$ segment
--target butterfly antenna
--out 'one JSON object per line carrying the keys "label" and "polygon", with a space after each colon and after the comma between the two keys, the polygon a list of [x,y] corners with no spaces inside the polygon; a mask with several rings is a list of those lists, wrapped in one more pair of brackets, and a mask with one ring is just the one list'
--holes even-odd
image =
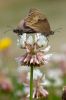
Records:
{"label": "butterfly antenna", "polygon": [[56,29],[55,28],[54,33],[56,32],[60,32],[60,31],[62,28],[61,27]]}
{"label": "butterfly antenna", "polygon": [[8,28],[10,28],[2,33],[8,33],[6,32],[12,31],[13,27],[14,26],[7,25]]}
{"label": "butterfly antenna", "polygon": [[6,33],[12,30],[13,29],[9,29],[5,31],[2,33]]}

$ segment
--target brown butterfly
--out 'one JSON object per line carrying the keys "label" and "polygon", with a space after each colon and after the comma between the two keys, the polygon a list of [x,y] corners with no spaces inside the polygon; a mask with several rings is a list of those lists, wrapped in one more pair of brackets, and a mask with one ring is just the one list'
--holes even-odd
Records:
{"label": "brown butterfly", "polygon": [[23,20],[20,22],[16,29],[15,29],[12,31],[18,34],[18,35],[22,35],[24,33],[41,33],[47,37],[47,36],[51,35],[55,34],[54,33],[51,29],[48,21],[46,17],[44,17],[46,16],[42,14],[39,10],[35,9],[30,9],[28,16]]}

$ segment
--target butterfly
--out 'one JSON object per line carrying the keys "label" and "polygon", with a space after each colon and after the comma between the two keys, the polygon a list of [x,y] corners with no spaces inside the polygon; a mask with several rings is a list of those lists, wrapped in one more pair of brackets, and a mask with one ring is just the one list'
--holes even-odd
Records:
{"label": "butterfly", "polygon": [[23,20],[21,20],[16,29],[13,29],[13,32],[17,33],[18,35],[22,35],[24,33],[28,33],[26,34],[31,33],[41,33],[47,37],[47,36],[55,34],[53,33],[55,32],[51,30],[50,25],[48,21],[48,20],[44,14],[43,14],[38,10],[34,8],[32,9],[30,9],[27,17]]}

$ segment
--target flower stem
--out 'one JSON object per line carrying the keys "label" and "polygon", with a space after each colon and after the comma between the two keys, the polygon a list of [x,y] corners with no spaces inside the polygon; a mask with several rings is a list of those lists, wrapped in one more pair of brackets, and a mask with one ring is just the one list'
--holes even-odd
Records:
{"label": "flower stem", "polygon": [[31,66],[30,77],[30,100],[32,100],[33,92],[33,66]]}

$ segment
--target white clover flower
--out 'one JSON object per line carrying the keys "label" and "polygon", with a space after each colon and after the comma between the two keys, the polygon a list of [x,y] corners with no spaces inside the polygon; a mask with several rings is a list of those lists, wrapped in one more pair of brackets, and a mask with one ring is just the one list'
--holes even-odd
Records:
{"label": "white clover flower", "polygon": [[26,37],[26,33],[23,33],[23,35],[20,35],[19,39],[17,39],[17,45],[20,47],[25,47]]}
{"label": "white clover flower", "polygon": [[[45,75],[43,75],[43,73],[39,69],[35,69],[33,73],[33,84],[34,84],[34,87],[33,87],[33,98],[37,98],[37,99],[40,98],[42,96],[42,97],[47,97],[48,96],[48,93],[47,90],[44,89],[44,86],[46,86],[46,84],[44,84],[45,82],[44,80],[45,80]],[[24,84],[25,88],[24,88],[24,92],[27,98],[29,98],[30,97],[30,70],[26,72],[25,70],[27,70],[27,69],[25,69],[26,67],[25,66],[20,66],[20,68],[18,69],[18,71],[20,75],[19,76],[18,82]],[[23,72],[25,71],[26,73]],[[23,68],[24,68],[24,69]],[[21,73],[21,74],[20,74]]]}
{"label": "white clover flower", "polygon": [[33,42],[33,37],[31,36],[30,35],[27,39],[26,43],[29,44],[31,44],[32,46]]}
{"label": "white clover flower", "polygon": [[[47,38],[43,35],[40,34],[42,33],[37,33],[34,35],[33,36],[31,35],[27,37],[27,34],[25,33],[24,32],[22,36],[21,34],[18,40],[17,38],[17,44],[19,47],[26,48],[26,47],[25,43],[29,45],[29,44],[34,46],[34,44],[38,45],[37,48],[38,46],[41,47],[45,46],[43,47],[47,46],[48,42]],[[47,52],[50,48],[50,46],[48,46],[45,51]]]}
{"label": "white clover flower", "polygon": [[[49,51],[50,48],[50,46],[45,47],[44,50],[41,50],[40,47],[38,46],[37,43],[34,43],[33,42],[31,43],[32,45],[29,44],[30,42],[29,40],[27,44],[27,40],[25,44],[25,49],[26,49],[26,52],[25,55],[21,56],[17,58],[17,61],[20,62],[19,64],[23,65],[22,64],[28,65],[27,64],[30,65],[33,64],[34,66],[40,66],[40,65],[43,65],[48,63],[48,61],[51,61],[51,59],[53,54],[44,54]],[[32,36],[29,37],[28,38],[30,38],[33,41],[33,39]],[[33,44],[32,44],[33,43]]]}
{"label": "white clover flower", "polygon": [[37,42],[40,37],[41,33],[36,33],[35,36],[35,42]]}
{"label": "white clover flower", "polygon": [[[34,83],[33,92],[33,98],[37,98],[37,99],[41,97],[47,97],[48,95],[48,94],[47,90],[44,89],[44,85],[45,75],[43,75],[39,69],[35,69],[33,72],[33,85]],[[25,86],[25,90],[24,90],[27,96],[28,99],[30,96],[30,89],[29,84]],[[29,82],[30,80],[30,72],[28,72],[26,80],[27,79]]]}
{"label": "white clover flower", "polygon": [[44,35],[40,35],[38,41],[37,39],[37,43],[39,47],[44,46],[46,46],[48,42],[46,37]]}
{"label": "white clover flower", "polygon": [[[37,80],[37,79],[42,77],[42,75],[43,75],[39,69],[35,69],[33,72],[33,80]],[[27,79],[30,80],[30,72],[28,72]]]}
{"label": "white clover flower", "polygon": [[[33,96],[32,97],[38,99],[42,97],[47,97],[49,93],[48,92],[47,90],[42,87],[44,86],[39,86],[41,85],[38,86],[33,88]],[[25,87],[25,93],[27,94],[27,98],[29,98],[30,96],[30,91],[29,87]],[[37,83],[37,85],[38,85],[38,84]]]}

